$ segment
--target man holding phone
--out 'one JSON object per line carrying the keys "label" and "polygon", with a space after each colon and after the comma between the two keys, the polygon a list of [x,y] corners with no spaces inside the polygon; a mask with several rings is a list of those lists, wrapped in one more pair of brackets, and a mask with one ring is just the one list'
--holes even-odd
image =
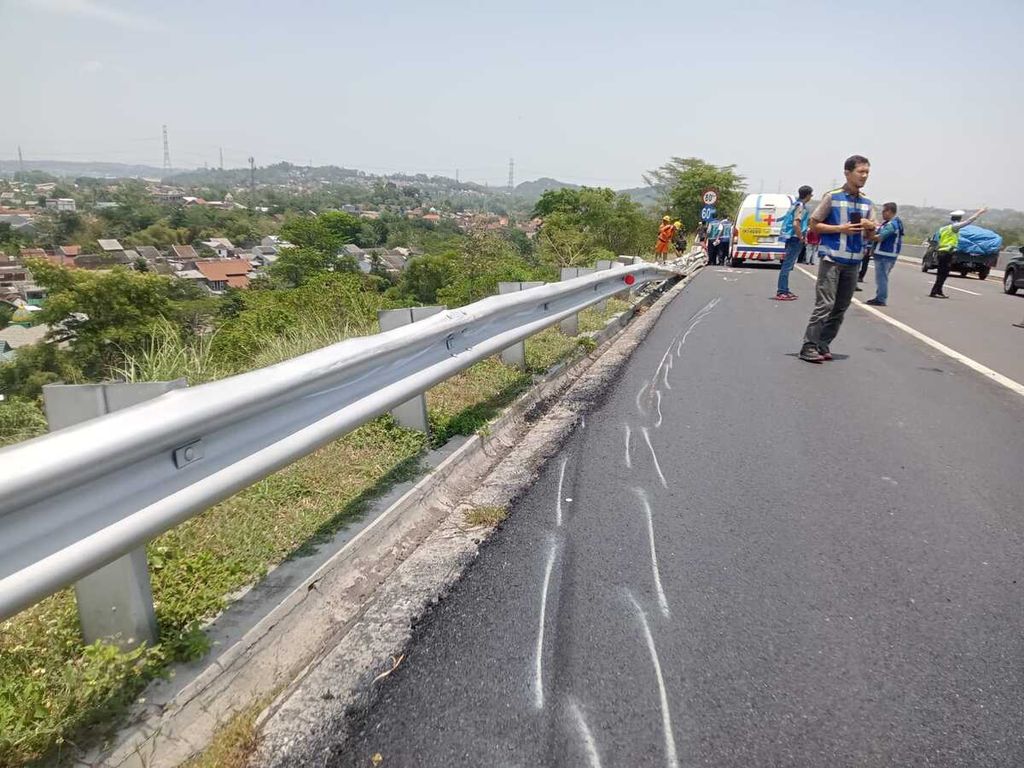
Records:
{"label": "man holding phone", "polygon": [[843,187],[826,193],[810,218],[810,230],[821,235],[818,250],[820,261],[815,294],[815,302],[799,356],[801,360],[817,364],[834,359],[829,348],[839,330],[856,288],[858,275],[866,240],[871,237],[877,226],[873,219],[873,203],[860,193],[866,183],[871,169],[868,159],[857,154],[845,159],[844,167],[845,183]]}

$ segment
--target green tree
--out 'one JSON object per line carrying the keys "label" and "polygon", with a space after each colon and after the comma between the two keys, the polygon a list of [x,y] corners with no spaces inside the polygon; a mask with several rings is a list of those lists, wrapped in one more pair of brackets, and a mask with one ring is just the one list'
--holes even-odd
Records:
{"label": "green tree", "polygon": [[47,423],[44,415],[37,405],[27,400],[16,398],[0,403],[0,446],[16,443],[44,434],[47,430]]}
{"label": "green tree", "polygon": [[346,244],[352,243],[360,232],[362,223],[359,219],[344,212],[332,211],[315,216],[296,217],[285,222],[280,231],[282,236],[297,247],[317,250],[326,255],[333,256]]}
{"label": "green tree", "polygon": [[558,227],[575,226],[586,239],[584,261],[593,259],[591,251],[600,250],[620,254],[638,255],[648,250],[656,235],[656,224],[640,205],[631,200],[627,195],[615,193],[612,189],[583,187],[578,189],[566,188],[546,191],[534,207],[533,214],[545,219],[545,226],[554,214],[560,215]]}
{"label": "green tree", "polygon": [[456,262],[454,275],[446,285],[437,291],[437,301],[449,307],[462,306],[495,294],[500,281],[526,281],[551,277],[550,273],[542,273],[522,259],[507,240],[496,234],[471,234],[462,244]]}
{"label": "green tree", "polygon": [[42,395],[42,388],[45,384],[61,382],[75,383],[81,380],[81,372],[73,362],[68,352],[53,344],[41,342],[21,347],[16,350],[12,359],[0,364],[0,392],[8,398],[20,397],[29,400],[38,400]]}
{"label": "green tree", "polygon": [[285,286],[294,288],[302,285],[317,275],[329,272],[353,272],[358,268],[353,257],[325,251],[312,247],[283,248],[278,258],[269,268],[270,276]]}
{"label": "green tree", "polygon": [[40,320],[52,326],[47,338],[54,342],[68,342],[74,362],[88,378],[100,378],[123,360],[124,354],[139,349],[149,336],[153,320],[170,314],[172,297],[180,290],[174,279],[150,273],[140,273],[124,268],[116,268],[110,271],[70,271],[43,260],[30,260],[28,265],[36,282],[47,290],[47,300],[38,315]]}
{"label": "green tree", "polygon": [[735,165],[716,166],[697,158],[686,158],[674,157],[659,168],[644,175],[645,182],[660,189],[662,207],[674,217],[682,221],[688,230],[695,228],[700,221],[700,213],[703,206],[701,195],[706,189],[714,189],[718,194],[717,210],[723,214],[736,215],[745,193],[746,179],[737,173]]}
{"label": "green tree", "polygon": [[451,255],[425,255],[411,259],[402,273],[398,286],[400,295],[423,304],[436,304],[438,292],[446,285],[452,282],[458,270],[457,260]]}
{"label": "green tree", "polygon": [[12,317],[15,311],[15,307],[5,302],[0,302],[0,329],[6,328],[9,324]]}

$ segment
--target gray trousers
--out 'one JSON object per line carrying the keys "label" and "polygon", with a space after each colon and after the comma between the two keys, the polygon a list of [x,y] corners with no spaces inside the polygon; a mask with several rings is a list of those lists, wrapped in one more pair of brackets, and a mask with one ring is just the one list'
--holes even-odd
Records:
{"label": "gray trousers", "polygon": [[815,304],[805,334],[803,348],[827,349],[836,336],[842,323],[855,291],[858,277],[859,263],[843,265],[821,258],[819,268],[815,292]]}

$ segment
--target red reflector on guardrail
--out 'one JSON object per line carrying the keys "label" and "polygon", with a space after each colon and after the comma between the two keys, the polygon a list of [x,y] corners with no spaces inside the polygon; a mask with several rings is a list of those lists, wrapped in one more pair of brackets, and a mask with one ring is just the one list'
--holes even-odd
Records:
{"label": "red reflector on guardrail", "polygon": [[633,285],[635,282],[635,276],[632,274],[628,274],[623,277],[624,284],[629,285]]}

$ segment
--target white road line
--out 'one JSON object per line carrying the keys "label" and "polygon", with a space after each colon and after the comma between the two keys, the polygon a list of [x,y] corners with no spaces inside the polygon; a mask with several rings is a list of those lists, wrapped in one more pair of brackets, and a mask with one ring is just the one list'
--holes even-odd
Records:
{"label": "white road line", "polygon": [[668,365],[664,367],[664,373],[663,375],[664,385],[666,389],[671,390],[672,388],[668,377],[671,370],[673,366],[672,359],[674,358],[669,358]]}
{"label": "white road line", "polygon": [[661,581],[656,549],[653,522],[653,515],[649,500],[645,491],[639,487],[633,489],[641,501],[646,515],[649,537],[650,554],[654,581],[658,597],[659,607],[662,613],[667,619],[670,615],[669,605]]}
{"label": "white road line", "polygon": [[660,390],[656,390],[656,402],[657,420],[655,424],[655,428],[660,428],[662,423],[663,419],[661,408],[661,404],[662,396]]}
{"label": "white road line", "polygon": [[563,486],[568,457],[563,457],[560,468],[557,494],[556,511],[556,526],[559,527],[562,525],[562,510]]}
{"label": "white road line", "polygon": [[[1009,389],[1019,395],[1024,396],[1024,385],[1000,373],[947,346],[904,323],[856,299],[852,300],[857,306],[930,346],[945,355],[963,364],[995,382]],[[804,269],[799,268],[802,273],[811,278],[816,279]]]}
{"label": "white road line", "polygon": [[578,704],[575,699],[569,698],[569,708],[571,713],[582,736],[591,768],[601,768],[601,763],[595,740],[586,722],[582,712]]}
{"label": "white road line", "polygon": [[678,768],[679,765],[668,703],[667,692],[656,648],[645,613],[631,592],[627,591],[627,595],[637,614],[643,630],[658,684],[666,755],[666,763],[669,768]]}
{"label": "white road line", "polygon": [[549,584],[555,558],[555,545],[553,541],[549,546],[549,554],[543,583],[539,625],[536,647],[534,688],[535,692],[535,705],[537,709],[542,709],[544,705],[543,674],[543,651],[545,628],[546,607]]}
{"label": "white road line", "polygon": [[581,428],[585,429],[586,425],[585,413],[584,415],[581,415]]}
{"label": "white road line", "polygon": [[[970,290],[959,288],[955,286],[951,285],[947,282],[944,287],[949,289],[954,290],[976,296],[982,296],[983,294],[975,292]],[[935,285],[933,281],[927,280],[926,283],[927,284]]]}
{"label": "white road line", "polygon": [[663,487],[668,488],[667,482],[663,474],[656,454],[650,439],[647,427],[642,427],[642,432],[651,453],[654,465]]}
{"label": "white road line", "polygon": [[632,469],[632,464],[630,447],[631,439],[631,429],[628,423],[625,426],[625,464],[627,469]]}

